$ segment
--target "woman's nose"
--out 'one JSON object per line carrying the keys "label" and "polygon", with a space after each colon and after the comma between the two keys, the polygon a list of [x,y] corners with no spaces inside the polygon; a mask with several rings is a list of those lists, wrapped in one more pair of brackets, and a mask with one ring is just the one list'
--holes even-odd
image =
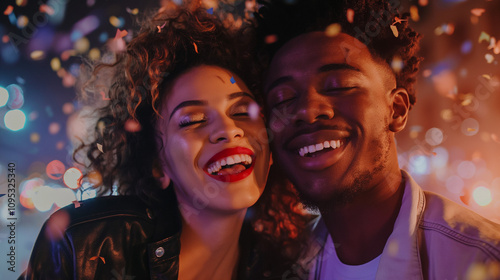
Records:
{"label": "woman's nose", "polygon": [[235,120],[228,117],[223,117],[217,120],[211,133],[209,138],[211,143],[218,143],[222,141],[226,142],[230,142],[237,138],[241,138],[244,136],[244,132],[242,128],[236,124]]}

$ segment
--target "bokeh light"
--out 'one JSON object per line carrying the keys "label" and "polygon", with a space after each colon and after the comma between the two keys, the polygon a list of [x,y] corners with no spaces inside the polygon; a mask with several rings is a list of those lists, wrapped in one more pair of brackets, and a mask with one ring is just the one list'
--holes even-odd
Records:
{"label": "bokeh light", "polygon": [[480,187],[475,188],[473,192],[473,196],[474,200],[477,204],[481,206],[485,206],[491,203],[492,199],[491,191],[487,188],[483,186],[478,186]]}
{"label": "bokeh light", "polygon": [[65,171],[65,166],[61,161],[57,160],[54,160],[47,164],[46,171],[46,173],[48,177],[54,180],[58,180],[58,179],[62,178],[63,175]]}
{"label": "bokeh light", "polygon": [[22,89],[19,85],[15,84],[11,84],[6,88],[9,94],[9,99],[7,103],[8,107],[12,109],[19,109],[23,106],[24,102],[24,94]]}
{"label": "bokeh light", "polygon": [[2,107],[6,105],[8,101],[9,97],[9,94],[6,88],[0,86],[0,107]]}
{"label": "bokeh light", "polygon": [[463,161],[458,165],[457,170],[457,174],[461,177],[465,179],[469,179],[473,177],[476,171],[476,167],[474,163],[470,161]]}
{"label": "bokeh light", "polygon": [[21,110],[15,109],[16,110],[11,110],[6,113],[4,117],[4,123],[7,128],[13,131],[18,131],[24,128],[26,121],[26,115]]}
{"label": "bokeh light", "polygon": [[456,175],[451,175],[453,176],[448,177],[445,184],[446,188],[450,193],[457,194],[457,195],[461,194],[464,186],[464,181],[460,177]]}
{"label": "bokeh light", "polygon": [[64,207],[70,204],[77,199],[74,191],[70,189],[66,188],[57,188],[59,189],[54,189],[55,200],[55,204],[59,207]]}
{"label": "bokeh light", "polygon": [[425,139],[428,144],[434,146],[440,145],[442,142],[444,138],[444,136],[442,130],[434,127],[428,130],[425,135]]}
{"label": "bokeh light", "polygon": [[472,118],[468,118],[464,120],[463,121],[461,125],[461,130],[464,135],[468,136],[472,136],[477,134],[479,130],[479,123],[476,119]]}
{"label": "bokeh light", "polygon": [[34,206],[37,210],[41,212],[45,212],[49,211],[52,207],[54,203],[54,198],[55,198],[53,190],[51,187],[45,185],[36,189],[32,197],[32,201]]}
{"label": "bokeh light", "polygon": [[72,189],[78,189],[80,186],[80,179],[82,176],[82,172],[77,168],[74,167],[67,169],[63,176],[63,179],[66,186]]}

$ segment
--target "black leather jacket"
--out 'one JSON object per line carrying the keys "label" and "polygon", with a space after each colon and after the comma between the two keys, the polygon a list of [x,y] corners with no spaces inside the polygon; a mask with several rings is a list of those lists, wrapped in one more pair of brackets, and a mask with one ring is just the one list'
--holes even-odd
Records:
{"label": "black leather jacket", "polygon": [[[157,280],[164,279],[177,280],[180,248],[181,219],[172,190],[163,201],[168,207],[149,207],[136,196],[115,196],[101,197],[70,205],[57,211],[45,222],[35,243],[27,269],[18,279],[124,279],[152,279]],[[240,262],[238,270],[238,279],[280,279],[284,270],[280,266],[265,264],[252,244],[254,239],[248,225],[244,225],[240,239]]]}

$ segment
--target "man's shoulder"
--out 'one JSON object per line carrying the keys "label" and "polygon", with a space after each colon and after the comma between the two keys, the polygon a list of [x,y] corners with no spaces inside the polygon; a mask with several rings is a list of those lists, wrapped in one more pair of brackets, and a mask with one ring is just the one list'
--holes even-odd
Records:
{"label": "man's shoulder", "polygon": [[500,224],[494,222],[461,205],[435,193],[424,191],[426,203],[420,226],[425,230],[431,230],[462,241],[468,240],[472,243],[481,243],[495,248],[500,255]]}

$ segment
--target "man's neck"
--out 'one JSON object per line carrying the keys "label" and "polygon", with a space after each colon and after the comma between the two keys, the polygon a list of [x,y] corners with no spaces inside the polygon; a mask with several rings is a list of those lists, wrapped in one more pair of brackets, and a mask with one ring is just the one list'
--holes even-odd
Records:
{"label": "man's neck", "polygon": [[[239,250],[239,238],[244,218],[246,213],[246,209],[231,213],[219,213],[208,210],[201,211],[196,215],[190,215],[188,219],[183,215],[183,225],[181,236],[181,243],[180,264],[179,271],[180,279],[199,279],[203,278],[220,279],[232,279],[236,272]],[[181,216],[183,211],[181,207]]]}
{"label": "man's neck", "polygon": [[397,177],[394,172],[391,180],[384,180],[380,182],[369,191],[359,195],[350,202],[344,205],[338,207],[334,205],[328,209],[320,210],[325,223],[334,243],[338,257],[343,263],[351,265],[357,265],[365,263],[373,259],[381,254],[388,239],[393,230],[394,224],[400,210],[402,198],[404,190],[404,181],[400,173]]}

